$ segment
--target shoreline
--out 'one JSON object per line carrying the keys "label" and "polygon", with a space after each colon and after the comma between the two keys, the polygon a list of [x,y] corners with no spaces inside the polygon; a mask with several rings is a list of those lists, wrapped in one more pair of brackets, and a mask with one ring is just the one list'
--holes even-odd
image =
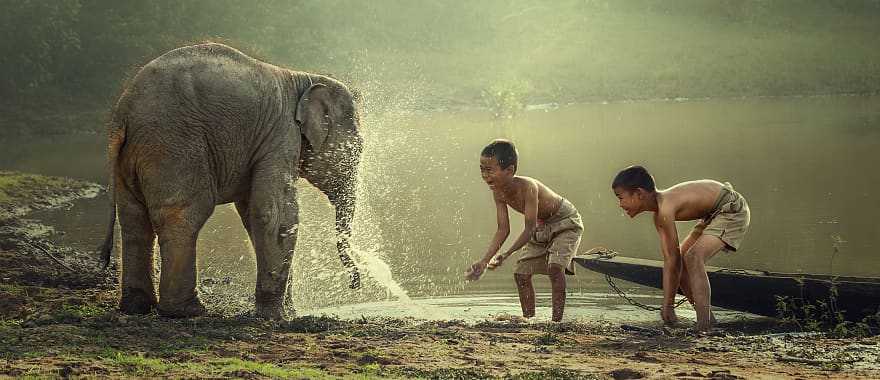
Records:
{"label": "shoreline", "polygon": [[[0,118],[0,125],[7,124],[18,126],[9,131],[0,131],[0,139],[42,136],[63,136],[73,134],[104,134],[106,121],[113,104],[106,99],[84,100],[76,106],[87,107],[77,112],[76,123],[84,125],[70,130],[70,120],[64,117],[72,112],[62,108],[51,113],[41,112],[38,117],[33,110],[14,112],[14,107],[8,107],[6,114],[11,116]],[[590,106],[597,105],[704,102],[715,101],[724,101],[803,99],[864,97],[866,98],[880,96],[880,90],[859,92],[840,92],[764,95],[731,95],[684,97],[656,97],[634,98],[617,97],[605,98],[588,97],[584,98],[572,97],[566,99],[546,98],[538,97],[522,103],[520,108],[514,111],[518,114],[540,111],[545,112],[561,108],[582,105]],[[457,112],[482,111],[490,114],[495,111],[491,105],[472,105],[480,102],[476,100],[467,102],[441,98],[431,107],[427,107],[423,104],[415,104],[395,110],[418,115],[439,113],[452,111]],[[45,130],[38,128],[25,128],[20,125],[43,125]],[[377,106],[377,114],[388,111]],[[504,119],[510,117],[498,117]]]}

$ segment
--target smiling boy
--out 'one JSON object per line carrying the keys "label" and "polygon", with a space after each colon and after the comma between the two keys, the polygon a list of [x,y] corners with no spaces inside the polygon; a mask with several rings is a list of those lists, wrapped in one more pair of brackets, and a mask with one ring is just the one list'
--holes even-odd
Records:
{"label": "smiling boy", "polygon": [[[663,280],[663,301],[661,316],[664,322],[671,323],[676,321],[673,304],[675,295],[679,287],[695,308],[697,315],[697,330],[706,332],[711,326],[712,322],[710,285],[704,264],[721,250],[734,251],[738,249],[750,223],[750,210],[745,200],[730,184],[706,179],[680,183],[664,190],[657,190],[652,176],[642,166],[631,166],[619,172],[613,181],[612,188],[619,201],[619,206],[632,218],[644,211],[654,212],[653,221],[659,236],[661,248],[664,257]],[[675,221],[700,220],[680,246]]]}
{"label": "smiling boy", "polygon": [[[480,168],[482,178],[492,192],[496,208],[497,230],[483,258],[472,265],[466,278],[477,281],[486,268],[494,269],[501,265],[507,257],[524,247],[523,252],[517,263],[514,276],[524,317],[529,318],[535,316],[535,296],[531,279],[533,274],[546,274],[550,278],[552,293],[552,321],[561,321],[564,309],[566,291],[565,274],[574,274],[572,259],[579,245],[583,228],[579,214],[572,204],[539,181],[529,177],[515,175],[517,168],[518,154],[513,142],[499,139],[492,142],[481,151]],[[505,252],[497,254],[510,233],[508,206],[524,215],[524,229],[517,239]]]}

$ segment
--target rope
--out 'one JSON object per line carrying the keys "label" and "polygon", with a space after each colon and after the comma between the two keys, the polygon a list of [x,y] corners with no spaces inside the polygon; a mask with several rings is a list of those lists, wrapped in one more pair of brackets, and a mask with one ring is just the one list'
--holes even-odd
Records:
{"label": "rope", "polygon": [[[659,307],[644,304],[639,302],[635,300],[630,297],[617,286],[613,281],[610,275],[606,274],[605,278],[609,285],[617,294],[619,296],[624,299],[630,304],[637,307],[650,311],[659,311],[662,309]],[[687,299],[682,297],[672,308],[676,308],[683,304]]]}
{"label": "rope", "polygon": [[52,254],[49,250],[33,242],[23,241],[23,243],[39,250],[44,253],[59,265],[68,270],[75,273],[77,272]]}
{"label": "rope", "polygon": [[[614,283],[610,275],[606,274],[605,278],[610,287],[617,293],[617,295],[626,300],[631,305],[650,311],[661,311],[660,307],[643,304],[631,298]],[[597,255],[599,259],[610,259],[617,255],[617,252],[603,247],[596,247],[585,253],[588,254]],[[677,308],[685,302],[688,298],[681,298],[672,308]]]}
{"label": "rope", "polygon": [[749,271],[743,269],[733,268],[720,268],[722,269],[718,269],[715,273],[728,273],[746,275],[752,275],[753,272],[749,272]]}

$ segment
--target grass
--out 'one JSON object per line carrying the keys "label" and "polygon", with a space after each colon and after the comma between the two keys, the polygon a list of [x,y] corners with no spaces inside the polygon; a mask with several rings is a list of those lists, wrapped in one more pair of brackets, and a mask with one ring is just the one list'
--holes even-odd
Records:
{"label": "grass", "polygon": [[51,189],[64,188],[75,182],[69,179],[31,174],[27,174],[0,170],[0,207],[7,205],[14,204],[22,201],[34,199],[37,195]]}
{"label": "grass", "polygon": [[[217,357],[214,348],[217,344],[236,340],[216,339],[194,336],[194,334],[211,332],[207,326],[193,327],[189,332],[184,321],[180,323],[157,320],[150,317],[134,317],[135,321],[109,327],[94,326],[90,319],[72,325],[62,321],[60,316],[54,316],[59,324],[39,334],[32,334],[13,321],[3,321],[0,325],[0,341],[4,347],[1,356],[11,360],[22,358],[58,357],[69,363],[97,363],[111,372],[121,371],[125,376],[146,377],[198,377],[202,376],[247,377],[254,375],[282,379],[331,379],[340,378],[322,370],[299,365],[287,366],[269,361],[251,360],[235,357]],[[364,365],[361,370],[343,378],[364,379],[380,377],[380,365]],[[30,375],[47,376],[47,369],[34,369]],[[234,326],[223,324],[221,329],[234,329]],[[171,335],[157,333],[163,331],[170,331]],[[248,328],[246,324],[238,328]]]}
{"label": "grass", "polygon": [[133,355],[120,352],[114,352],[102,359],[110,364],[124,368],[125,372],[132,375],[144,376],[149,375],[157,375],[165,373],[174,366],[161,359],[146,358],[141,354]]}
{"label": "grass", "polygon": [[535,340],[534,344],[537,346],[547,346],[556,345],[562,342],[554,332],[550,331],[546,331],[546,332],[538,336]]}
{"label": "grass", "polygon": [[876,314],[864,318],[858,322],[844,320],[843,312],[837,308],[837,298],[838,292],[836,286],[833,282],[827,299],[808,302],[790,297],[783,297],[777,296],[777,314],[782,323],[795,326],[799,331],[816,332],[823,332],[833,337],[840,338],[865,337],[880,334],[880,308]]}
{"label": "grass", "polygon": [[[145,357],[143,353],[127,353],[119,351],[109,351],[98,358],[108,366],[122,368],[126,375],[137,376],[160,376],[185,377],[210,375],[238,377],[247,377],[250,373],[276,379],[333,379],[338,378],[318,369],[302,367],[287,367],[236,358],[222,358],[203,361],[194,361],[174,362],[166,359]],[[354,376],[350,378],[367,378],[362,376]]]}
{"label": "grass", "polygon": [[[426,370],[404,368],[386,372],[391,373],[396,373],[407,378],[416,378],[446,380],[492,379],[500,378],[488,373],[478,368],[441,368]],[[606,378],[592,373],[588,373],[579,371],[557,368],[539,371],[528,371],[504,375],[501,379],[510,380],[588,380]]]}

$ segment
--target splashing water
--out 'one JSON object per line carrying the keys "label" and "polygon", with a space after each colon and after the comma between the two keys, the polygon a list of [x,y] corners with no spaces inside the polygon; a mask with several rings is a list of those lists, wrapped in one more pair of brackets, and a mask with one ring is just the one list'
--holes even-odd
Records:
{"label": "splashing water", "polygon": [[396,199],[394,193],[400,189],[402,183],[390,170],[396,165],[404,164],[403,156],[399,154],[388,157],[389,151],[399,152],[400,148],[410,145],[402,142],[410,139],[411,135],[397,128],[408,114],[406,110],[419,97],[414,94],[403,94],[399,92],[390,92],[378,79],[372,67],[355,64],[361,69],[357,74],[360,90],[370,94],[365,100],[360,133],[364,140],[356,190],[357,204],[353,225],[352,237],[350,242],[352,258],[367,281],[364,286],[377,287],[380,292],[384,290],[385,301],[394,301],[397,306],[404,308],[407,315],[425,318],[436,318],[447,317],[445,313],[429,306],[418,304],[412,300],[407,291],[394,277],[392,267],[400,269],[408,264],[401,260],[405,255],[405,248],[386,241],[382,234],[382,228],[389,223],[387,209],[395,209],[401,216],[411,212],[411,204],[402,207],[400,203],[384,203],[388,199]]}
{"label": "splashing water", "polygon": [[351,253],[355,254],[353,258],[360,268],[365,271],[368,276],[374,280],[380,285],[385,288],[386,294],[386,298],[395,297],[400,301],[405,302],[412,302],[406,291],[402,287],[393,277],[390,266],[381,258],[379,253],[374,251],[369,251],[353,248]]}
{"label": "splashing water", "polygon": [[396,297],[396,305],[386,305],[386,307],[402,306],[408,316],[426,319],[451,319],[451,314],[447,311],[435,306],[416,302],[410,298],[407,292],[393,277],[390,266],[384,261],[379,252],[352,248],[353,258],[361,270],[386,290],[386,298]]}

